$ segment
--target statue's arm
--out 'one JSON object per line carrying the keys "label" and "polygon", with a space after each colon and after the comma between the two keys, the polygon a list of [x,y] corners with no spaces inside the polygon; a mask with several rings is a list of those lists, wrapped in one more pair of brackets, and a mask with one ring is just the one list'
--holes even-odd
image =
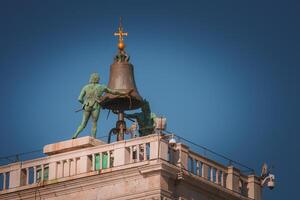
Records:
{"label": "statue's arm", "polygon": [[78,96],[78,100],[82,105],[84,101],[84,97],[86,93],[85,86],[81,91],[79,97]]}

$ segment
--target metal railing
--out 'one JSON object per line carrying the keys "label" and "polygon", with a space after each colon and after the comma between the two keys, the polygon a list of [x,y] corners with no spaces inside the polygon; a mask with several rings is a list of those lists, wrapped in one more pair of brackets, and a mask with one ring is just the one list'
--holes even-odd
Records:
{"label": "metal railing", "polygon": [[220,153],[214,151],[202,145],[200,145],[198,144],[171,132],[166,130],[161,132],[164,133],[171,135],[175,138],[178,143],[182,143],[188,146],[191,150],[200,155],[207,158],[218,162],[223,164],[225,166],[234,166],[240,170],[242,172],[248,174],[255,174],[255,170],[240,162],[232,159]]}

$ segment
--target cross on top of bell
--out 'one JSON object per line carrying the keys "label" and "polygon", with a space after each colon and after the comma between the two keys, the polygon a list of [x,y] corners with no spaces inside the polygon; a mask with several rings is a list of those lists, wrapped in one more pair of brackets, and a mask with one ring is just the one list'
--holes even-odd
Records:
{"label": "cross on top of bell", "polygon": [[128,36],[128,32],[123,32],[122,22],[122,18],[120,17],[118,32],[116,32],[115,31],[114,36],[118,36],[119,37],[119,41],[118,46],[119,50],[123,50],[125,47],[125,45],[123,41],[123,36]]}

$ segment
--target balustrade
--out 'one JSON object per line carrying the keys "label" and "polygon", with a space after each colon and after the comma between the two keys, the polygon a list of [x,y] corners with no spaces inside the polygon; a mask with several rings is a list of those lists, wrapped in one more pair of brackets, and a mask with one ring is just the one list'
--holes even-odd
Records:
{"label": "balustrade", "polygon": [[53,155],[29,161],[15,163],[4,166],[0,166],[0,191],[9,191],[9,189],[24,186],[39,184],[47,184],[47,181],[57,180],[69,177],[73,177],[78,175],[87,174],[91,172],[105,173],[107,169],[128,165],[133,166],[137,163],[143,162],[148,163],[147,161],[160,159],[182,169],[190,175],[203,178],[205,180],[217,185],[239,193],[245,196],[253,197],[256,195],[254,187],[257,189],[258,182],[256,178],[241,174],[239,170],[231,166],[227,167],[194,152],[185,145],[180,143],[170,146],[166,140],[160,139],[157,134],[145,137],[139,138],[107,144],[103,144],[96,146]]}

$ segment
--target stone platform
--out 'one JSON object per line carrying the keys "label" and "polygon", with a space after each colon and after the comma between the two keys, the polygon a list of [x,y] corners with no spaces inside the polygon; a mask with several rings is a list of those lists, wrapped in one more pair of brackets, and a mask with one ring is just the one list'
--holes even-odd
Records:
{"label": "stone platform", "polygon": [[85,136],[87,137],[82,137],[75,139],[68,140],[56,143],[46,145],[43,149],[43,153],[48,155],[52,155],[66,152],[89,147],[97,146],[103,144],[105,144],[106,143],[102,141],[89,136]]}

